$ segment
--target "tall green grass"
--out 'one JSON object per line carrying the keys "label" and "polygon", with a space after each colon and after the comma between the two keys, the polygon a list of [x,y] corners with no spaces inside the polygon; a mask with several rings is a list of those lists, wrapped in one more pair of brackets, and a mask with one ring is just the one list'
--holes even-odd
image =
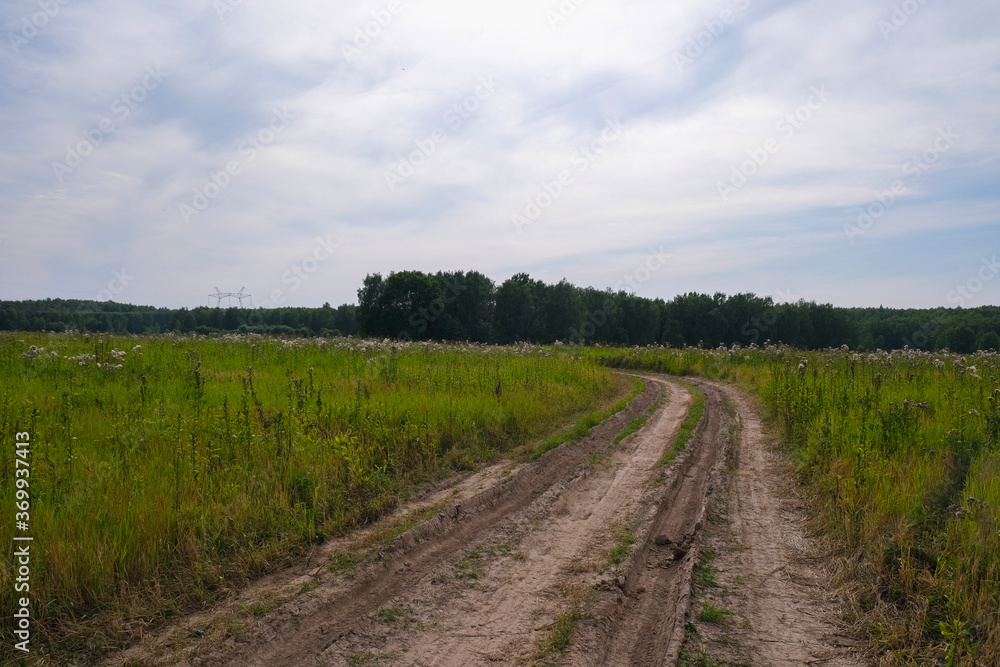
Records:
{"label": "tall green grass", "polygon": [[772,345],[764,349],[675,350],[660,348],[591,351],[588,356],[611,366],[734,380],[758,395],[799,466],[802,482],[812,493],[814,511],[823,530],[846,557],[855,619],[868,633],[883,664],[918,664],[939,659],[955,664],[1000,664],[1000,415],[1000,357],[990,352],[967,356],[909,351],[856,354],[844,349],[810,354]]}
{"label": "tall green grass", "polygon": [[[142,626],[212,602],[220,595],[286,563],[314,542],[375,520],[420,484],[545,437],[575,414],[601,408],[622,393],[622,381],[607,370],[564,353],[526,346],[509,348],[344,340],[283,340],[258,337],[125,337],[86,335],[0,334],[0,438],[9,445],[17,431],[32,433],[31,530],[35,537],[31,589],[35,649],[47,645],[57,663],[79,655],[94,655],[130,640]],[[0,506],[14,512],[14,461],[10,453],[0,460]],[[13,571],[5,558],[0,576],[0,606],[14,610]],[[11,658],[11,625],[5,612],[2,658]],[[13,522],[0,521],[0,542],[11,544]]]}

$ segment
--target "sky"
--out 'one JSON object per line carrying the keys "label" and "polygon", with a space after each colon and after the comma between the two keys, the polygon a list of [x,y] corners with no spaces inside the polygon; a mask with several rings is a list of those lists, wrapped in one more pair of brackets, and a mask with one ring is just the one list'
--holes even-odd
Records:
{"label": "sky", "polygon": [[479,270],[499,283],[516,273],[668,299],[686,292],[754,293],[781,301],[805,300],[842,306],[971,307],[1000,304],[1000,38],[1000,5],[994,0],[800,0],[582,0],[279,2],[259,0],[5,0],[0,12],[0,299],[75,298],[171,307],[216,305],[215,292],[251,294],[254,306],[353,304],[365,275],[405,270]]}

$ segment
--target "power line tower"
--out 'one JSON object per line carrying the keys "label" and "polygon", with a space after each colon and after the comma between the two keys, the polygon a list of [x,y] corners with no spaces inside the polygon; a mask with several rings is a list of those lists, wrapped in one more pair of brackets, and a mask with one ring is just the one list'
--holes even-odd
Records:
{"label": "power line tower", "polygon": [[245,292],[246,288],[243,286],[239,292],[235,292],[224,293],[220,291],[218,287],[215,287],[216,293],[208,295],[209,301],[209,306],[211,306],[211,299],[216,299],[216,308],[221,307],[221,300],[227,299],[227,307],[231,307],[234,299],[238,300],[240,308],[244,308],[244,298],[248,301],[249,307],[252,307],[252,295]]}

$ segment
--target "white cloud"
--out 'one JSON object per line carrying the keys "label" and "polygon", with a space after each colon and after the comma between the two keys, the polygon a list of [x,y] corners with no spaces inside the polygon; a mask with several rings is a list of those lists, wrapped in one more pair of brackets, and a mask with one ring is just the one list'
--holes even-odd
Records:
{"label": "white cloud", "polygon": [[[83,295],[100,290],[114,268],[141,267],[126,299],[159,305],[198,305],[214,287],[265,293],[282,286],[281,275],[322,236],[337,236],[341,251],[288,299],[299,305],[352,301],[365,273],[406,269],[479,269],[500,280],[523,268],[542,278],[612,286],[653,245],[668,244],[677,260],[643,287],[642,295],[669,298],[682,291],[771,292],[798,284],[805,295],[850,304],[944,305],[948,271],[962,273],[963,249],[975,251],[984,228],[997,224],[999,45],[987,26],[996,24],[1000,8],[984,0],[953,8],[929,3],[885,40],[876,22],[892,13],[891,4],[805,2],[585,2],[553,27],[550,20],[560,3],[516,2],[482,5],[439,0],[400,0],[394,15],[383,0],[346,7],[313,1],[289,7],[244,1],[221,19],[209,2],[126,4],[104,1],[68,4],[33,38],[0,56],[0,151],[0,286],[0,299]],[[947,125],[962,136],[858,242],[849,243],[842,228],[858,207],[870,204]],[[520,235],[510,218],[564,169],[574,169],[573,155],[617,116],[629,128]],[[147,67],[160,65],[168,75],[61,184],[51,167],[106,117],[113,117],[112,103],[140,83]],[[727,202],[721,202],[717,183],[773,137],[779,146]],[[232,160],[241,168],[204,210],[186,225],[178,209]],[[439,130],[446,137],[393,192],[384,176]],[[815,86],[826,86],[834,95],[786,137],[777,123],[806,102]],[[240,142],[266,129],[274,110],[287,109],[295,118],[250,160]],[[907,271],[862,261],[871,248],[890,250],[904,238],[915,255]],[[455,125],[454,107],[470,99],[483,77],[500,83]],[[0,9],[0,23],[13,33],[35,5],[18,1]],[[690,40],[702,39],[703,50],[679,72],[674,57]],[[374,36],[348,61],[342,49],[367,27]],[[935,259],[943,243],[955,251],[951,260]],[[732,12],[724,30],[715,22],[725,9]]]}

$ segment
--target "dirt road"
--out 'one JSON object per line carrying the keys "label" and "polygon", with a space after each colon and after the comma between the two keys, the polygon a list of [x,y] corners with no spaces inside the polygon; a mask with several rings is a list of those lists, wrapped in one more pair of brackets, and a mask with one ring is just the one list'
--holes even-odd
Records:
{"label": "dirt road", "polygon": [[[674,665],[685,651],[714,649],[720,633],[690,633],[691,581],[695,563],[719,534],[737,532],[742,542],[726,587],[710,592],[743,600],[739,581],[754,582],[762,568],[781,567],[782,559],[797,557],[767,541],[808,539],[795,532],[799,515],[777,510],[767,476],[781,473],[760,464],[763,439],[751,405],[733,389],[698,383],[706,397],[705,413],[692,441],[669,465],[660,463],[665,452],[671,450],[691,397],[683,385],[665,378],[645,377],[647,388],[623,411],[597,427],[581,442],[552,450],[533,463],[517,466],[501,463],[444,488],[408,509],[435,508],[438,514],[399,536],[371,563],[346,574],[330,572],[341,552],[329,546],[314,562],[269,580],[214,612],[190,618],[107,664],[258,665],[262,666],[377,665],[449,666],[515,664],[622,665]],[[750,593],[738,611],[748,620],[745,641],[726,656],[757,665],[807,664],[807,657],[844,660],[825,664],[853,664],[837,645],[832,604],[795,607],[786,597],[806,595],[825,581],[814,577],[800,591],[783,588],[786,578],[769,576]],[[725,470],[751,465],[752,490],[723,481]],[[785,653],[767,638],[784,637],[788,626],[795,626],[797,652]],[[623,439],[616,437],[639,416],[649,419],[637,433]]]}
{"label": "dirt road", "polygon": [[[696,584],[690,617],[698,631],[688,633],[686,651],[693,656],[701,652],[722,664],[747,664],[789,667],[807,665],[846,667],[865,664],[859,656],[861,643],[847,635],[836,616],[842,604],[836,587],[830,585],[837,563],[806,530],[805,504],[794,483],[795,472],[777,448],[750,399],[729,386],[714,385],[726,394],[736,419],[734,446],[728,448],[725,464],[713,480],[719,491],[713,498],[698,545],[701,559],[701,586]],[[724,617],[706,621],[705,608],[720,610]]]}

